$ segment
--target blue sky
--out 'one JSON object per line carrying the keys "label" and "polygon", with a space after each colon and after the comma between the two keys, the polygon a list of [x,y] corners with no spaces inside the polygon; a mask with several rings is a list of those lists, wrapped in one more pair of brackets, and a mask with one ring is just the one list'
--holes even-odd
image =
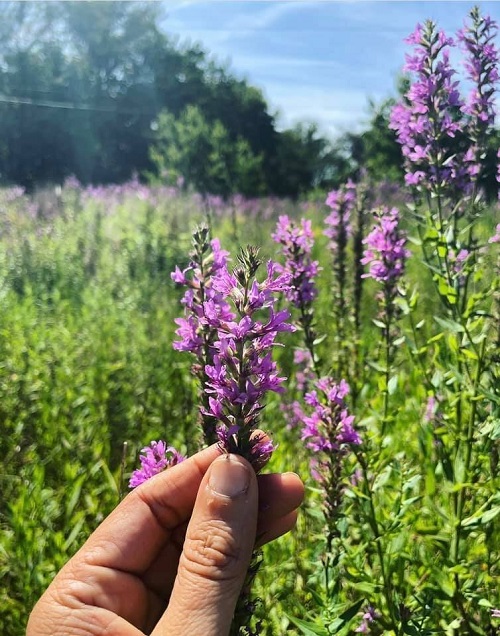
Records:
{"label": "blue sky", "polygon": [[[432,17],[450,36],[460,28],[474,2],[446,0],[410,1],[394,0],[167,0],[164,30],[180,36],[181,41],[199,42],[220,61],[230,61],[232,72],[261,88],[273,112],[278,112],[280,125],[287,126],[299,121],[316,121],[322,132],[333,135],[362,128],[368,117],[368,100],[380,101],[395,94],[396,79],[404,61],[404,55],[408,48],[402,40],[415,29],[416,23]],[[500,2],[477,2],[484,12],[500,22]]]}

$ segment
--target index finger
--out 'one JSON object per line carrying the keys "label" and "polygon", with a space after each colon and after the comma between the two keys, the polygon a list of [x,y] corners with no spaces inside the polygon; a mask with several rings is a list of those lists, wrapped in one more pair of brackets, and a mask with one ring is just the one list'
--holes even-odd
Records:
{"label": "index finger", "polygon": [[86,564],[110,568],[137,575],[145,572],[168,540],[171,532],[180,524],[188,520],[191,514],[201,481],[209,466],[220,454],[219,447],[215,444],[180,463],[153,477],[130,493],[93,533],[89,539],[75,556],[73,562],[83,560]]}

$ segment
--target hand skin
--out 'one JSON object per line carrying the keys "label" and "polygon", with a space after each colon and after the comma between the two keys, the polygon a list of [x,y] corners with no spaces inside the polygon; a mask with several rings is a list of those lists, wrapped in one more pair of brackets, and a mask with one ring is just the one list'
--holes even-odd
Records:
{"label": "hand skin", "polygon": [[102,523],[78,552],[60,571],[32,611],[27,628],[27,636],[127,636],[154,635],[226,636],[229,632],[236,602],[242,586],[255,544],[261,545],[293,529],[304,491],[301,480],[293,473],[256,475],[248,462],[237,455],[221,455],[216,444],[154,477],[132,491]]}

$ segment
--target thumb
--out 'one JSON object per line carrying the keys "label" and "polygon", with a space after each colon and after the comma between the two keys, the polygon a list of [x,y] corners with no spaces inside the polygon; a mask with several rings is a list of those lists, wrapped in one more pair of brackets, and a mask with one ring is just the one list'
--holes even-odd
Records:
{"label": "thumb", "polygon": [[237,599],[243,585],[255,542],[258,500],[257,480],[254,471],[248,462],[240,456],[229,454],[217,458],[210,466],[200,485],[192,516],[188,527],[176,579],[167,610],[153,632],[153,636],[165,636],[169,634],[189,634],[193,636],[226,636],[229,632]]}

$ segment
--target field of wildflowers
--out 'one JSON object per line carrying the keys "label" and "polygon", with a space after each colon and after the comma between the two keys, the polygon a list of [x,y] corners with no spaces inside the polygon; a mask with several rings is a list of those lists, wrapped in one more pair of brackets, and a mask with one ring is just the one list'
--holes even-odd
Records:
{"label": "field of wildflowers", "polygon": [[[234,634],[402,634],[489,635],[500,634],[500,317],[498,204],[486,201],[479,186],[488,135],[494,123],[498,59],[495,24],[474,8],[463,31],[453,40],[431,22],[419,25],[408,41],[412,49],[405,64],[412,81],[404,100],[393,109],[392,123],[405,157],[406,187],[391,190],[362,176],[319,199],[306,201],[220,199],[132,182],[120,186],[84,189],[74,182],[30,196],[15,188],[1,190],[0,289],[0,447],[2,496],[0,507],[0,630],[6,636],[22,635],[29,610],[59,568],[130,488],[215,440],[224,452],[241,453],[259,470],[295,470],[307,481],[307,497],[296,531],[257,554],[251,595],[238,610]],[[464,97],[448,54],[454,45],[462,49],[470,94]],[[270,437],[252,434],[258,426]]]}

